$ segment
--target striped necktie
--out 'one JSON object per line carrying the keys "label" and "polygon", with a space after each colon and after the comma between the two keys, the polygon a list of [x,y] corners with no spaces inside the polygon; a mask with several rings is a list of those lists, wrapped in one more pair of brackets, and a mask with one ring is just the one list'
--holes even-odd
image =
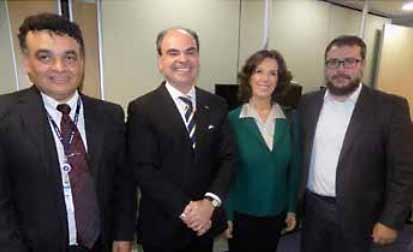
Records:
{"label": "striped necktie", "polygon": [[192,144],[192,148],[195,149],[196,145],[195,132],[196,128],[195,117],[194,118],[195,112],[191,99],[191,97],[187,97],[181,96],[178,98],[181,99],[186,105],[185,117],[187,130]]}

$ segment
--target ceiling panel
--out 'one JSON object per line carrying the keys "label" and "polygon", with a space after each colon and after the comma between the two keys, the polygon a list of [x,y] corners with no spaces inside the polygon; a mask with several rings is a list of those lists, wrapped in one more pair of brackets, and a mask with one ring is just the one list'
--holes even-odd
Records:
{"label": "ceiling panel", "polygon": [[[369,0],[368,2],[369,10],[370,12],[392,18],[395,17],[413,16],[413,12],[406,12],[401,10],[402,5],[407,2],[413,2],[406,0]],[[357,9],[362,10],[364,5],[365,0],[327,0],[327,2],[335,3],[344,6]]]}

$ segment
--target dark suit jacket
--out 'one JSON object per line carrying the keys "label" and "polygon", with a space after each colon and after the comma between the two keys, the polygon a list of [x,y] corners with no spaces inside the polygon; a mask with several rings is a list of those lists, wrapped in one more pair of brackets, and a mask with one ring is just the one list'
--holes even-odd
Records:
{"label": "dark suit jacket", "polygon": [[[220,98],[196,87],[196,150],[192,149],[190,140],[185,125],[173,100],[163,83],[159,88],[131,102],[128,111],[128,149],[130,161],[141,190],[141,198],[138,217],[138,240],[144,243],[159,246],[165,245],[172,249],[184,247],[190,240],[195,239],[195,233],[186,227],[179,217],[188,203],[192,200],[202,199],[206,192],[212,192],[224,199],[233,174],[233,140],[227,119],[227,111],[225,102]],[[222,206],[214,211],[212,227],[213,232],[206,235],[213,235],[225,229],[226,223],[223,215]]]}
{"label": "dark suit jacket", "polygon": [[[54,252],[67,251],[68,237],[67,218],[58,158],[52,131],[50,127],[40,93],[34,87],[0,97],[0,251],[15,252]],[[128,179],[128,170],[125,165],[125,127],[123,119],[123,111],[119,106],[81,95],[84,110],[85,126],[88,149],[89,166],[96,185],[96,189],[101,216],[102,229],[101,238],[108,251],[112,239],[121,240],[133,240],[134,220],[136,216],[135,195],[136,190],[133,186],[133,181]]]}
{"label": "dark suit jacket", "polygon": [[[336,197],[339,214],[339,221],[346,233],[357,236],[371,235],[373,225],[378,221],[388,226],[399,229],[405,221],[413,193],[413,137],[408,104],[406,100],[400,97],[373,90],[363,85],[360,95],[354,109],[344,140],[338,163],[336,179]],[[303,146],[303,173],[300,194],[302,198],[307,181],[313,142],[320,111],[322,107],[325,91],[320,91],[303,96],[299,108],[302,126]]]}

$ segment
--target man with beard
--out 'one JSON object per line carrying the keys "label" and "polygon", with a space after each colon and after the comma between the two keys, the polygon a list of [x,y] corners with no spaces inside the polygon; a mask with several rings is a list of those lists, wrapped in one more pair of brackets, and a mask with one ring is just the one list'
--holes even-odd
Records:
{"label": "man with beard", "polygon": [[213,247],[213,236],[226,230],[226,222],[221,204],[224,199],[233,175],[234,155],[234,146],[227,115],[226,105],[224,100],[195,86],[200,66],[199,57],[199,41],[196,33],[186,28],[173,27],[160,32],[156,40],[158,56],[158,67],[165,79],[157,89],[131,102],[128,111],[128,142],[129,158],[139,184],[141,191],[138,225],[138,238],[145,252],[211,252]]}
{"label": "man with beard", "polygon": [[303,178],[299,197],[303,200],[304,212],[301,247],[304,252],[326,251],[341,252],[367,252],[372,244],[385,245],[394,242],[406,218],[413,193],[413,137],[408,104],[405,99],[369,88],[361,83],[365,66],[366,44],[357,36],[339,36],[328,45],[325,52],[325,68],[326,90],[315,92],[303,96],[299,108],[303,141]]}

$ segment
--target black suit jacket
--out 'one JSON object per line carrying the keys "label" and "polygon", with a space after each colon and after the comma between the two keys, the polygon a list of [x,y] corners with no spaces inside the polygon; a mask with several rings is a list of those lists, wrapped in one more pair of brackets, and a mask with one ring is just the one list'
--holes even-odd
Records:
{"label": "black suit jacket", "polygon": [[[196,150],[192,149],[186,128],[178,109],[163,82],[159,88],[131,102],[128,111],[128,147],[129,157],[141,190],[141,198],[138,217],[138,240],[147,244],[158,245],[166,245],[172,249],[184,247],[190,240],[195,239],[195,233],[186,227],[179,217],[188,203],[192,200],[202,199],[206,192],[211,192],[224,199],[233,175],[233,140],[227,119],[227,110],[225,102],[220,98],[196,87]],[[223,215],[222,206],[214,211],[212,231],[206,234],[211,236],[226,229],[226,223]]]}
{"label": "black suit jacket", "polygon": [[[339,221],[346,233],[358,236],[371,235],[373,224],[380,222],[388,226],[399,229],[404,223],[413,194],[413,137],[408,104],[406,100],[400,97],[373,90],[363,85],[360,95],[356,104],[346,132],[337,167],[336,184],[336,197],[339,214]],[[303,142],[303,173],[300,193],[301,199],[306,187],[315,132],[319,116],[323,103],[325,91],[320,91],[303,96],[299,108]]]}
{"label": "black suit jacket", "polygon": [[[49,124],[41,96],[37,89],[33,87],[28,89],[0,97],[0,251],[15,252],[54,252],[67,251],[68,237],[67,218],[58,158],[52,131]],[[84,110],[85,126],[88,149],[89,168],[95,181],[98,203],[101,215],[102,230],[101,237],[107,252],[111,247],[110,243],[112,239],[121,240],[132,240],[134,231],[134,219],[136,215],[135,196],[136,190],[133,186],[133,181],[128,178],[128,170],[125,165],[125,127],[123,119],[123,111],[119,106],[81,95]]]}

